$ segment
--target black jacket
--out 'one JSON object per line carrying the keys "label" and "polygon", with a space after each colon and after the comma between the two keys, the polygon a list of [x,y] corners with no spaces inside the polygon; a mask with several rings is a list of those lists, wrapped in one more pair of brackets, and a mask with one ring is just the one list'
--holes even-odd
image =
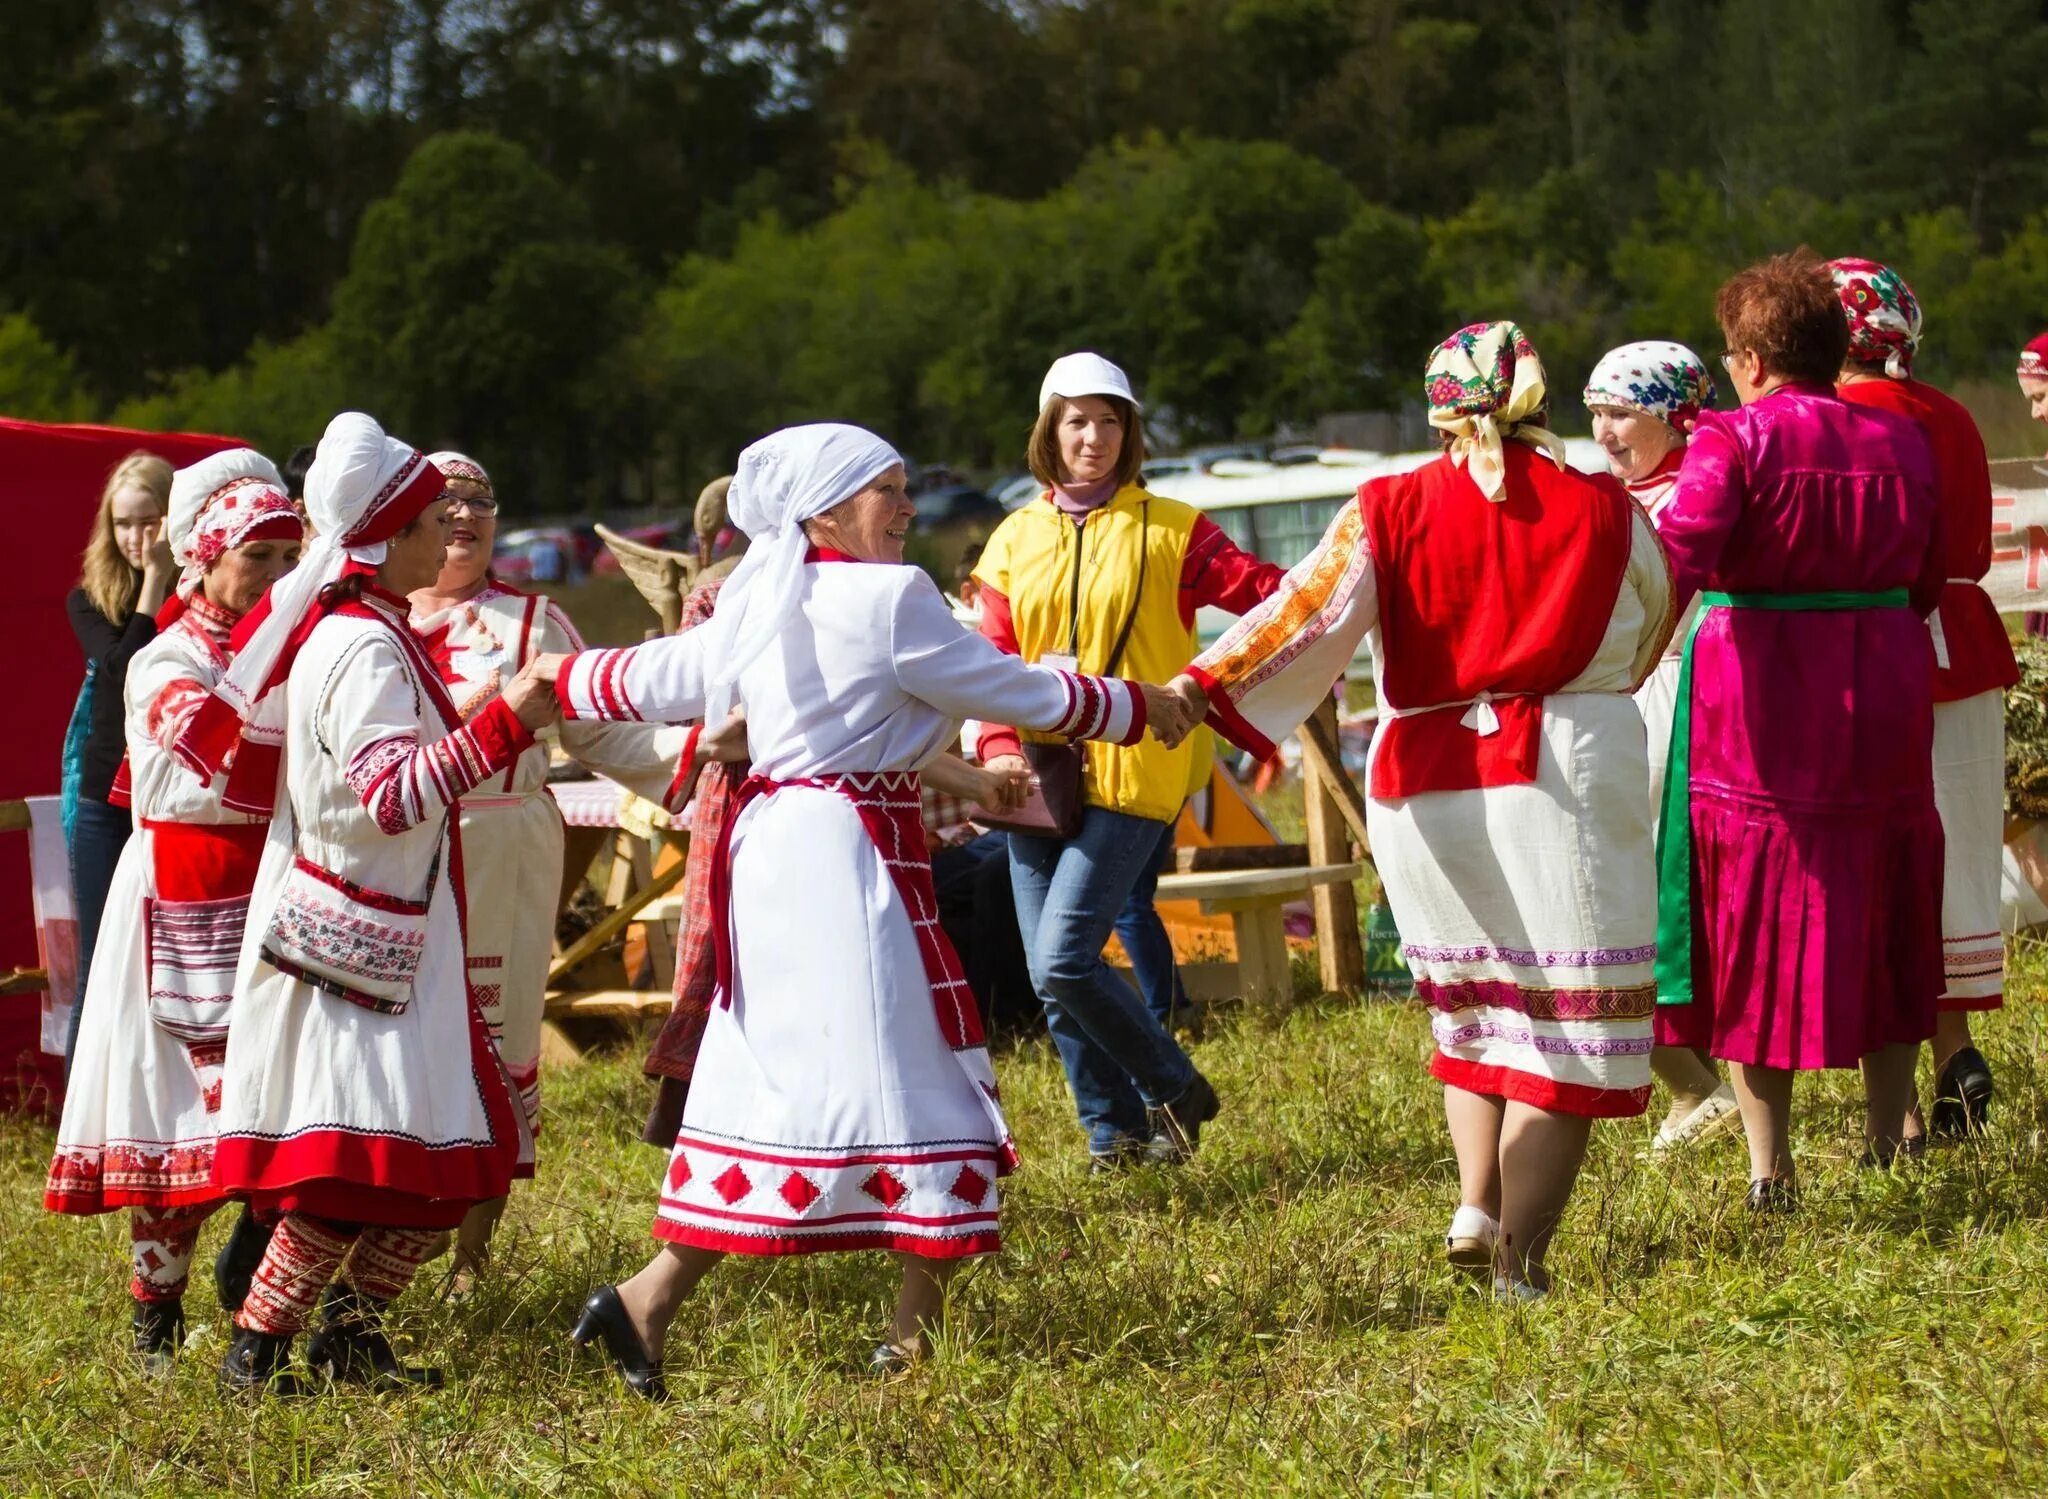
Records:
{"label": "black jacket", "polygon": [[75,588],[66,599],[70,622],[87,661],[97,663],[89,729],[82,756],[80,796],[105,803],[125,751],[124,720],[125,678],[129,660],[157,634],[153,617],[132,612],[118,625],[101,613],[82,588]]}

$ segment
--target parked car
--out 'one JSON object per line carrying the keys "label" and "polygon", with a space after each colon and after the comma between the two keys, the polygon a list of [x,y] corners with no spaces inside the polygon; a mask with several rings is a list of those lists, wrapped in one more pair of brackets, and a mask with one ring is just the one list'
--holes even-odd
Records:
{"label": "parked car", "polygon": [[1014,511],[1036,499],[1043,491],[1043,487],[1034,475],[1027,473],[1004,476],[989,487],[988,493],[1005,512]]}
{"label": "parked car", "polygon": [[911,497],[916,510],[918,529],[927,531],[964,522],[981,522],[991,527],[1002,520],[1005,511],[983,491],[967,485],[950,485],[926,490]]}

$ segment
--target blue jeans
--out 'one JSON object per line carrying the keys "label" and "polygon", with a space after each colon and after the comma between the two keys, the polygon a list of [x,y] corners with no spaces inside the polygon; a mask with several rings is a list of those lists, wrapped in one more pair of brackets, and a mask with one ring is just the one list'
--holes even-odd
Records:
{"label": "blue jeans", "polygon": [[1067,841],[1016,834],[1009,839],[1013,892],[1028,966],[1056,1048],[1065,1067],[1092,1152],[1103,1153],[1148,1137],[1147,1106],[1180,1099],[1198,1076],[1192,1062],[1137,995],[1108,966],[1101,953],[1117,917],[1144,873],[1156,866],[1162,822],[1088,806],[1077,836]]}
{"label": "blue jeans", "polygon": [[77,988],[67,1035],[64,1068],[68,1078],[83,1012],[92,960],[112,879],[121,853],[133,831],[133,819],[130,810],[82,796],[77,803],[69,853],[78,933]]}
{"label": "blue jeans", "polygon": [[1148,1010],[1169,1030],[1175,1013],[1187,1010],[1189,1002],[1179,975],[1171,941],[1156,910],[1155,899],[1160,862],[1172,845],[1174,826],[1171,822],[1162,825],[1158,845],[1114,923],[1114,930],[1125,951]]}

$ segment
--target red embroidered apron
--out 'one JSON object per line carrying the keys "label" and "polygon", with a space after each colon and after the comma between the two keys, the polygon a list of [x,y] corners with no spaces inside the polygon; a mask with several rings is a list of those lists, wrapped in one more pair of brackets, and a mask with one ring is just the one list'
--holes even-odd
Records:
{"label": "red embroidered apron", "polygon": [[972,1084],[997,1133],[998,1176],[1014,1170],[1019,1158],[1002,1110],[977,1004],[953,948],[941,926],[923,827],[920,777],[913,771],[844,774],[780,781],[752,774],[741,784],[721,833],[712,869],[710,894],[717,969],[717,1002],[722,1008],[731,1005],[733,967],[730,878],[732,833],[748,803],[793,785],[835,792],[850,802],[877,850],[909,918],[930,989],[939,1031]]}

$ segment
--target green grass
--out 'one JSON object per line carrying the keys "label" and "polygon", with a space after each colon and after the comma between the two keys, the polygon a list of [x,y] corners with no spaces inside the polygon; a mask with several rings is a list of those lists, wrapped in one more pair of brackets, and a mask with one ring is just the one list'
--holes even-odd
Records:
{"label": "green grass", "polygon": [[[2043,1166],[2042,1010],[2025,1001],[1980,1027],[2002,1091],[1996,1133],[1894,1177],[1857,1172],[1853,1079],[1839,1074],[1802,1082],[1798,1103],[1807,1206],[1794,1218],[1755,1222],[1741,1209],[1745,1159],[1733,1140],[1678,1162],[1642,1158],[1649,1121],[1603,1126],[1553,1259],[1560,1293],[1542,1306],[1503,1309],[1462,1287],[1437,1252],[1456,1187],[1422,1015],[1411,1006],[1322,1000],[1273,1016],[1220,1016],[1198,1054],[1227,1103],[1194,1165],[1092,1182],[1055,1058],[1037,1041],[997,1059],[1027,1165],[1007,1183],[1005,1252],[961,1283],[955,1332],[933,1365],[883,1388],[856,1373],[886,1315],[893,1273],[879,1255],[726,1267],[679,1319],[671,1350],[672,1405],[645,1407],[563,1337],[581,1295],[642,1261],[659,1157],[633,1138],[648,1094],[628,1057],[549,1076],[540,1179],[517,1193],[501,1235],[498,1277],[460,1309],[411,1292],[395,1318],[402,1342],[455,1373],[442,1393],[247,1404],[215,1393],[224,1326],[203,1275],[187,1300],[193,1332],[180,1369],[163,1384],[139,1376],[125,1352],[125,1222],[50,1218],[36,1207],[50,1134],[17,1121],[1,1130],[0,1493],[996,1493],[1931,1494],[2041,1491],[2048,1483],[2048,1167]],[[2038,996],[2048,965],[2027,957],[2015,988]]]}

